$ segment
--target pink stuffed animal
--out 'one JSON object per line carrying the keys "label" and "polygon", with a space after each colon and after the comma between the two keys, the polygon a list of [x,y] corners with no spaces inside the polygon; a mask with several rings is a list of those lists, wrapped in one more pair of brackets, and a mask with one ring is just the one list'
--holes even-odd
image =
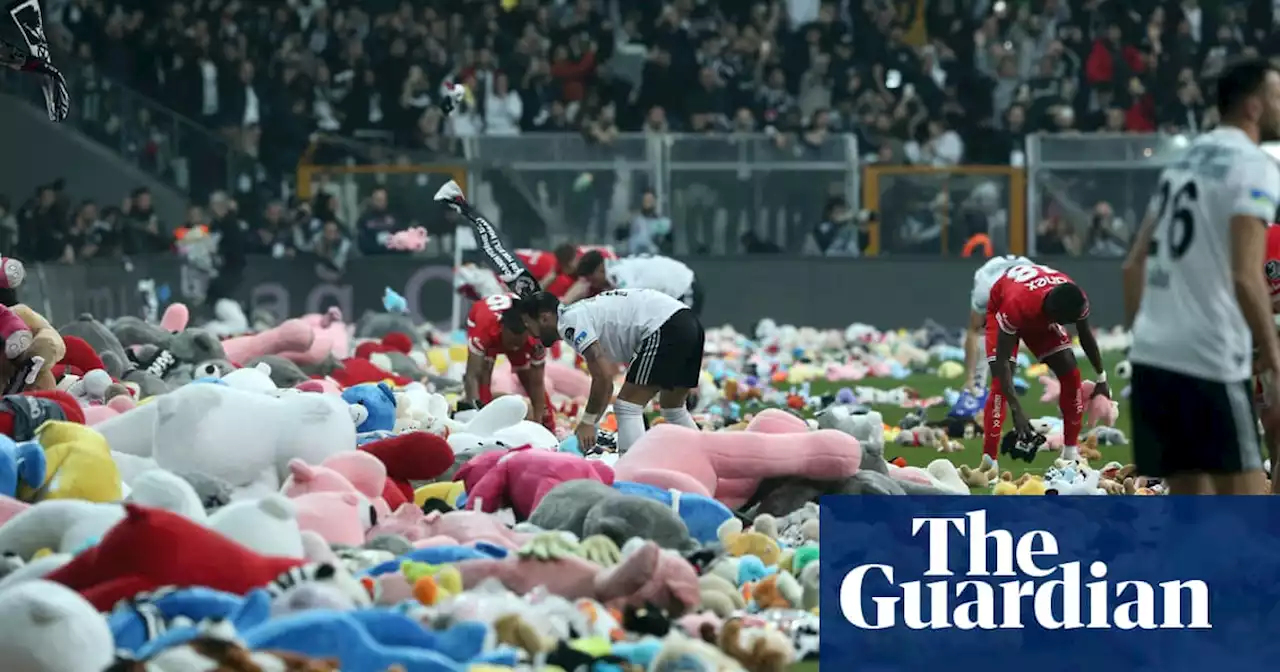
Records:
{"label": "pink stuffed animal", "polygon": [[402,231],[397,232],[388,237],[385,244],[387,249],[401,251],[418,252],[425,249],[428,239],[428,231],[422,227],[413,227]]}
{"label": "pink stuffed animal", "polygon": [[307,380],[299,384],[294,388],[300,391],[307,392],[337,395],[341,395],[342,389],[336,382],[329,378]]}
{"label": "pink stuffed animal", "polygon": [[862,452],[859,442],[850,435],[834,430],[803,431],[804,422],[782,411],[764,411],[757,416],[750,431],[736,432],[703,432],[665,423],[652,428],[615,464],[618,479],[714,497],[733,509],[748,501],[762,479],[783,476],[796,476],[819,480],[839,480],[851,477],[859,468]]}
{"label": "pink stuffed animal", "polygon": [[690,606],[689,583],[693,585],[692,604],[697,605],[696,578],[693,568],[682,560],[683,569],[669,561],[653,541],[645,541],[622,559],[620,565],[605,569],[587,560],[574,556],[547,561],[513,555],[501,560],[477,559],[453,563],[462,575],[464,587],[470,590],[489,578],[495,578],[513,593],[524,595],[541,586],[551,593],[570,600],[594,599],[606,604],[641,603],[647,598],[655,600],[655,605],[678,616]]}
{"label": "pink stuffed animal", "polygon": [[178,333],[185,330],[189,322],[190,316],[188,307],[182,303],[173,303],[166,308],[161,318],[160,326],[167,331],[174,333]]}
{"label": "pink stuffed animal", "polygon": [[282,494],[294,499],[310,493],[323,492],[355,493],[369,502],[379,520],[392,514],[382,495],[387,479],[385,465],[377,458],[365,452],[352,451],[334,455],[326,459],[319,465],[310,465],[299,459],[290,460],[288,464],[290,474],[281,489]]}
{"label": "pink stuffed animal", "polygon": [[4,343],[4,354],[9,359],[16,359],[22,356],[32,344],[34,339],[32,332],[26,323],[15,313],[7,307],[0,305],[0,337]]}
{"label": "pink stuffed animal", "polygon": [[0,257],[0,287],[7,288],[16,288],[22,284],[25,278],[25,266],[20,260],[9,257]]}
{"label": "pink stuffed animal", "polygon": [[301,319],[312,327],[314,335],[312,345],[304,351],[283,351],[278,354],[300,365],[309,366],[318,364],[331,355],[339,359],[344,359],[350,356],[350,341],[341,311],[338,307],[330,307],[325,313],[305,315]]}
{"label": "pink stuffed animal", "polygon": [[367,535],[370,539],[380,535],[394,534],[402,536],[419,547],[447,545],[466,545],[484,542],[512,550],[516,550],[532,539],[533,535],[515,532],[502,523],[496,516],[476,511],[454,511],[446,513],[435,511],[425,514],[413,504],[405,504],[372,528]]}
{"label": "pink stuffed animal", "polygon": [[[545,366],[544,380],[549,394],[566,396],[575,399],[585,400],[590,390],[590,375],[573,367],[555,362],[548,361]],[[491,387],[495,394],[525,394],[516,374],[504,357],[495,367],[491,380]]]}
{"label": "pink stuffed animal", "polygon": [[[1097,383],[1093,381],[1081,381],[1081,396],[1085,400],[1084,415],[1089,421],[1091,427],[1095,427],[1099,424],[1113,426],[1118,419],[1119,413],[1118,402],[1105,397],[1094,397],[1093,392]],[[1043,403],[1055,403],[1060,395],[1060,384],[1056,377],[1043,375],[1037,379],[1043,384],[1045,389],[1040,399]]]}
{"label": "pink stuffed animal", "polygon": [[454,478],[465,483],[468,495],[467,508],[492,513],[510,505],[519,519],[527,519],[544,495],[561,482],[580,479],[593,479],[612,486],[615,472],[601,461],[590,460],[571,454],[534,449],[529,445],[507,451],[493,451],[476,456],[462,466],[457,472]]}
{"label": "pink stuffed animal", "polygon": [[260,356],[290,352],[305,352],[313,345],[314,335],[310,325],[299,319],[290,319],[271,329],[257,334],[230,338],[221,342],[228,359],[237,364],[242,364]]}
{"label": "pink stuffed animal", "polygon": [[296,509],[299,530],[317,532],[328,544],[343,544],[357,547],[364,543],[366,532],[372,525],[375,516],[371,504],[354,492],[311,492],[292,499]]}

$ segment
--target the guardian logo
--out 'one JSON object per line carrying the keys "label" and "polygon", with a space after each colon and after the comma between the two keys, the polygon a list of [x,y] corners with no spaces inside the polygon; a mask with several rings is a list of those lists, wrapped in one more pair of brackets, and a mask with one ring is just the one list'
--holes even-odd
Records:
{"label": "the guardian logo", "polygon": [[[912,518],[912,535],[928,535],[928,569],[922,574],[939,580],[896,582],[894,566],[872,563],[853,568],[840,583],[840,608],[845,619],[859,629],[879,630],[903,626],[913,630],[949,629],[972,630],[1019,629],[1030,626],[1053,630],[1072,629],[1211,629],[1209,588],[1203,580],[1164,581],[1156,585],[1142,581],[1108,581],[1108,565],[1097,560],[1084,569],[1079,561],[1059,562],[1058,540],[1048,531],[1034,530],[1016,537],[1006,529],[987,530],[986,511],[977,510],[960,517]],[[968,565],[959,581],[948,560],[953,534],[968,545]],[[872,595],[873,615],[864,610],[864,595]]]}

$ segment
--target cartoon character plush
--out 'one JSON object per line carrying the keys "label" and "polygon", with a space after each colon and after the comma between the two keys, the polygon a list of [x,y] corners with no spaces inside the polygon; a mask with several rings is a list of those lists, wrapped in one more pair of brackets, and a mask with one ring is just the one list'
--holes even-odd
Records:
{"label": "cartoon character plush", "polygon": [[358,432],[390,431],[395,428],[397,409],[395,393],[388,384],[382,382],[361,384],[348,388],[342,392],[343,399],[352,406]]}

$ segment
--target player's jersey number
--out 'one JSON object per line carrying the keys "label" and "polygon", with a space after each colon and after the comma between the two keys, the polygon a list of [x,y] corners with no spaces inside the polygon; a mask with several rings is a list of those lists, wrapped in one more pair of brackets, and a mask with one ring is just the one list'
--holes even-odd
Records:
{"label": "player's jersey number", "polygon": [[1160,203],[1154,228],[1148,250],[1150,256],[1164,255],[1175,262],[1186,254],[1194,240],[1196,224],[1193,207],[1198,201],[1198,187],[1194,181],[1188,181],[1175,191],[1171,182],[1167,179],[1162,181],[1159,188]]}
{"label": "player's jersey number", "polygon": [[491,312],[495,314],[500,314],[512,307],[513,303],[512,299],[509,295],[503,294],[495,294],[487,297],[485,300],[486,305]]}
{"label": "player's jersey number", "polygon": [[1006,276],[1016,283],[1021,283],[1028,282],[1034,279],[1042,273],[1046,272],[1050,269],[1037,265],[1028,265],[1024,264],[1015,266],[1007,271]]}

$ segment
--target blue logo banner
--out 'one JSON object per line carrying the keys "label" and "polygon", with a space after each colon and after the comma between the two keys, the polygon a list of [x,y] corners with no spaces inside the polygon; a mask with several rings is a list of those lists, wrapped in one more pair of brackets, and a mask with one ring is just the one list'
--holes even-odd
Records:
{"label": "blue logo banner", "polygon": [[1280,497],[924,497],[832,496],[821,500],[821,666],[835,670],[986,672],[1028,668],[1040,672],[1233,671],[1280,669]]}

